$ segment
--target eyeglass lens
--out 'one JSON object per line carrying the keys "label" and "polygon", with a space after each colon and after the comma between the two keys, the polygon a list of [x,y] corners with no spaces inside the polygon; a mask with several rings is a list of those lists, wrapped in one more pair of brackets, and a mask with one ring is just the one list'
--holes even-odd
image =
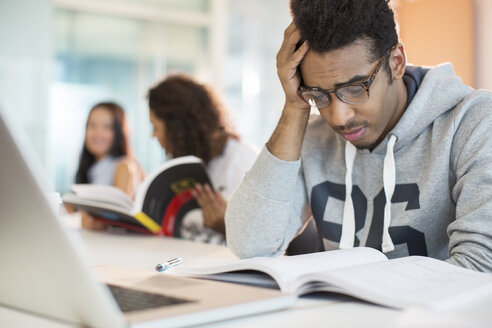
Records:
{"label": "eyeglass lens", "polygon": [[[368,98],[368,92],[361,86],[353,85],[349,85],[338,89],[334,92],[339,99],[345,102],[352,104],[359,104],[365,102]],[[331,102],[329,94],[326,92],[314,90],[306,90],[301,93],[302,98],[308,103],[310,103],[310,100],[315,102],[318,108],[327,107]]]}

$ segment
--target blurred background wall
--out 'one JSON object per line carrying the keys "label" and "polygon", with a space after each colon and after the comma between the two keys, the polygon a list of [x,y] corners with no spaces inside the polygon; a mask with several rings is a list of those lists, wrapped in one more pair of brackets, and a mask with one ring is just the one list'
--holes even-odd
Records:
{"label": "blurred background wall", "polygon": [[[179,71],[191,74],[200,80],[212,84],[221,96],[239,133],[261,147],[274,128],[283,106],[283,94],[275,70],[275,56],[282,41],[283,31],[290,22],[288,0],[6,0],[0,0],[0,110],[21,122],[56,191],[67,192],[73,179],[84,136],[84,127],[89,109],[96,103],[105,100],[116,100],[126,109],[132,129],[132,145],[141,164],[148,172],[165,160],[165,155],[156,141],[152,140],[146,98],[147,88],[168,73]],[[432,65],[449,60],[463,80],[476,88],[492,89],[492,43],[488,42],[491,26],[492,0],[393,0],[400,27],[400,36],[407,49],[409,62],[421,65]]]}

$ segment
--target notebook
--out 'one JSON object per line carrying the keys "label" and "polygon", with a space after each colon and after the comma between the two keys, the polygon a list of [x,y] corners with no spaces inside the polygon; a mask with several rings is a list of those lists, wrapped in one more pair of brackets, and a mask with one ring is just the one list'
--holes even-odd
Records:
{"label": "notebook", "polygon": [[[48,318],[65,323],[91,327],[180,327],[216,321],[285,308],[294,304],[295,297],[274,290],[174,276],[168,274],[117,267],[90,268],[87,253],[79,235],[66,229],[42,190],[42,175],[33,160],[21,145],[17,129],[11,128],[0,110],[0,306]],[[118,304],[116,299],[123,299],[128,304]]]}

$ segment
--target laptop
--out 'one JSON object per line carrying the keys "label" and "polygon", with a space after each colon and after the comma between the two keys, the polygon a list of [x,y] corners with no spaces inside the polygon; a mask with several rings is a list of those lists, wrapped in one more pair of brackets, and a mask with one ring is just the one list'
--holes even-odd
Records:
{"label": "laptop", "polygon": [[0,110],[0,289],[0,306],[11,309],[52,319],[64,323],[87,327],[177,327],[194,325],[287,308],[295,303],[295,296],[281,293],[276,290],[182,277],[137,269],[108,267],[90,268],[87,253],[79,235],[66,229],[40,186],[42,175],[32,159],[20,144],[18,131],[7,124],[6,119]]}

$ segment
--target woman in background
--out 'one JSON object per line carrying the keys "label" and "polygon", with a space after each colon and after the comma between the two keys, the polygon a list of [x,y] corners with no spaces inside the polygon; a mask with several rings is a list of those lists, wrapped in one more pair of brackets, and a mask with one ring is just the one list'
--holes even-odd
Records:
{"label": "woman in background", "polygon": [[223,243],[225,239],[225,226],[224,219],[227,200],[240,182],[244,174],[256,159],[258,152],[256,147],[242,139],[237,134],[226,121],[224,108],[212,90],[206,86],[185,75],[171,75],[148,91],[148,99],[150,120],[153,126],[153,134],[166,152],[168,157],[178,157],[188,155],[193,155],[203,160],[215,191],[208,185],[197,184],[193,193],[202,211],[201,215],[186,215],[181,225],[181,237],[197,241],[216,243]]}
{"label": "woman in background", "polygon": [[[84,183],[112,185],[124,191],[129,197],[133,199],[137,185],[143,180],[144,173],[133,156],[129,146],[128,130],[124,110],[118,104],[111,102],[102,102],[97,104],[90,110],[86,126],[86,134],[77,172],[75,182],[79,184]],[[82,226],[89,229],[94,229],[103,228],[104,224],[96,221],[84,212],[82,218]]]}

